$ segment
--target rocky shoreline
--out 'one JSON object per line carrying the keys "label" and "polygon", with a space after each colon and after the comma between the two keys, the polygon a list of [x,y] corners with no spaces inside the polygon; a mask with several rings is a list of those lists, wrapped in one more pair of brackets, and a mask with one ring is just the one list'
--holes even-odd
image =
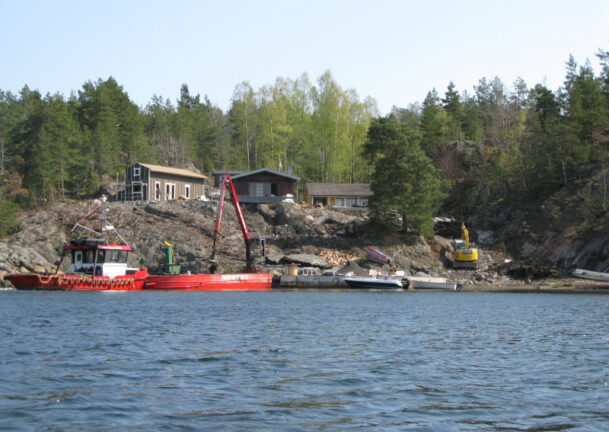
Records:
{"label": "rocky shoreline", "polygon": [[[477,270],[453,270],[450,265],[455,248],[450,238],[437,235],[430,239],[414,236],[395,235],[383,240],[370,229],[368,213],[362,211],[352,212],[318,208],[291,203],[282,203],[271,205],[243,206],[248,228],[266,241],[266,255],[258,259],[258,268],[277,277],[286,274],[289,264],[296,264],[302,274],[336,273],[347,264],[352,263],[360,267],[363,274],[374,271],[384,275],[400,270],[407,276],[423,276],[442,277],[463,283],[463,292],[603,292],[602,283],[571,278],[559,271],[519,262],[507,253],[503,244],[479,243],[480,259]],[[216,203],[196,201],[111,203],[109,217],[121,234],[135,249],[128,262],[132,266],[147,266],[152,273],[160,271],[166,262],[164,240],[173,244],[176,257],[184,272],[206,272],[206,258],[210,254],[215,218]],[[94,201],[59,203],[43,208],[21,213],[19,230],[8,238],[0,240],[0,277],[13,272],[54,273],[64,244],[68,243],[73,224],[94,207]],[[244,246],[238,222],[233,212],[225,211],[217,255],[221,272],[240,272],[244,263]],[[366,245],[376,245],[392,258],[389,264],[381,266],[365,259]],[[59,271],[67,270],[65,261]],[[4,280],[2,286],[11,286]]]}

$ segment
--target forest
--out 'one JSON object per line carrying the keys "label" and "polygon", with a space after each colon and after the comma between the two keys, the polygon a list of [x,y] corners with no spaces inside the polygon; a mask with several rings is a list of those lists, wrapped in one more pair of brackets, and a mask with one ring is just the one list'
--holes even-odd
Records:
{"label": "forest", "polygon": [[[583,171],[600,163],[604,172],[609,160],[609,51],[597,50],[602,70],[597,76],[589,60],[579,66],[571,55],[567,61],[564,82],[559,89],[548,89],[542,82],[530,87],[520,78],[508,86],[499,77],[481,78],[471,91],[457,89],[451,81],[443,92],[431,88],[423,102],[403,107],[395,106],[387,116],[381,117],[374,98],[361,98],[354,89],[343,89],[328,70],[313,83],[305,73],[296,79],[277,78],[274,84],[255,89],[246,81],[236,85],[227,113],[210,103],[206,96],[192,95],[184,83],[176,103],[155,95],[146,107],[138,107],[114,78],[87,82],[66,98],[60,94],[43,94],[26,86],[17,94],[0,90],[0,234],[5,235],[14,230],[16,209],[66,199],[96,196],[106,183],[122,180],[125,168],[135,162],[195,168],[206,174],[215,169],[252,170],[264,167],[284,171],[288,165],[301,180],[300,188],[307,182],[370,182],[376,194],[376,210],[388,210],[394,200],[383,198],[388,172],[392,172],[392,193],[415,196],[417,190],[419,202],[428,198],[429,204],[415,211],[428,215],[442,208],[466,214],[492,200],[517,201],[534,200],[581,180]],[[588,217],[607,209],[607,184],[587,186]],[[399,135],[400,148],[385,145],[381,138],[390,130]],[[401,154],[401,166],[395,165],[395,154]],[[410,199],[410,209],[418,206]]]}

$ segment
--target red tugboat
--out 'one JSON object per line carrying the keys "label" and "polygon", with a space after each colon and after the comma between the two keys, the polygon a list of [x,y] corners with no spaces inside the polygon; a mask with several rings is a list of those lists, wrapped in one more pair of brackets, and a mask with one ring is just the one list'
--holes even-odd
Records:
{"label": "red tugboat", "polygon": [[[148,290],[176,290],[209,291],[239,290],[244,291],[262,291],[271,290],[272,282],[272,275],[268,273],[258,273],[254,265],[254,258],[251,251],[251,240],[231,177],[227,175],[223,177],[219,201],[211,255],[209,260],[212,264],[210,270],[210,274],[179,274],[149,275],[144,288]],[[224,198],[227,185],[230,187],[231,197],[240,225],[245,243],[246,257],[245,273],[233,274],[214,274],[217,265],[214,260],[216,251],[217,239],[219,234],[224,203]]]}
{"label": "red tugboat", "polygon": [[[70,252],[72,261],[68,272],[64,274],[58,273],[46,275],[33,273],[29,274],[10,274],[4,277],[18,289],[92,291],[125,290],[142,290],[149,272],[144,268],[127,268],[127,261],[128,253],[133,250],[120,236],[113,226],[106,224],[107,204],[106,198],[102,195],[101,202],[92,211],[72,228],[72,233],[77,227],[93,233],[100,237],[72,239],[68,245],[64,246],[64,254]],[[102,225],[101,234],[80,224],[85,219],[98,210],[101,210],[101,221]],[[113,233],[122,240],[125,244],[108,243],[107,233]]]}

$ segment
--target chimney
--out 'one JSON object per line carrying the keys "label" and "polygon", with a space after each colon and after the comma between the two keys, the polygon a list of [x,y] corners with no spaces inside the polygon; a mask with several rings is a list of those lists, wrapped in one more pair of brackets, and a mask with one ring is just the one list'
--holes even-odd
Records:
{"label": "chimney", "polygon": [[287,173],[288,175],[292,175],[292,165],[288,165],[287,169]]}

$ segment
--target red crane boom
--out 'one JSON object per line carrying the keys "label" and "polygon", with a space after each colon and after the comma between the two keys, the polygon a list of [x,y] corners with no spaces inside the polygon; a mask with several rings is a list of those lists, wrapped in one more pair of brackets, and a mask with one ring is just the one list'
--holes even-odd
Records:
{"label": "red crane boom", "polygon": [[[213,262],[215,256],[217,240],[220,230],[226,186],[228,185],[230,188],[232,202],[235,209],[242,232],[245,244],[246,252],[246,267],[245,271],[248,273],[254,273],[255,271],[251,254],[250,239],[250,235],[246,225],[236,192],[231,178],[228,174],[222,177],[222,183],[220,187],[220,194],[216,221],[216,225],[214,230],[212,251],[210,259]],[[213,266],[211,271],[215,271],[215,266]]]}

